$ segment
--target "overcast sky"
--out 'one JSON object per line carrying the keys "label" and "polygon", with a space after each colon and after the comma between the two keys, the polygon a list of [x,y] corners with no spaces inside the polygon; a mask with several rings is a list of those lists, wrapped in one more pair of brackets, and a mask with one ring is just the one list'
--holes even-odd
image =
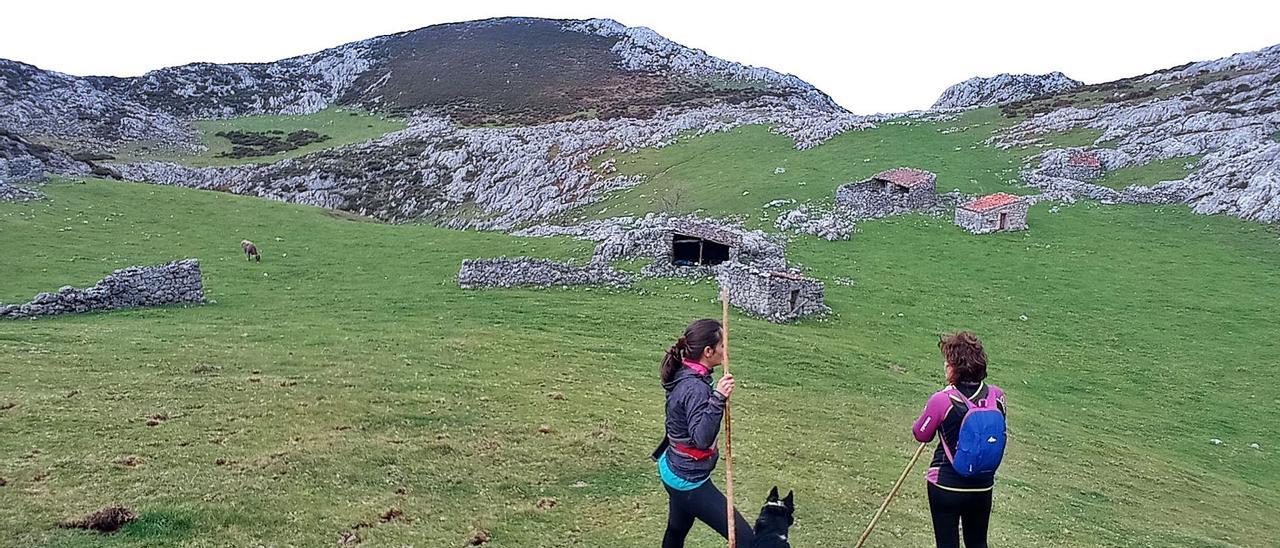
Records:
{"label": "overcast sky", "polygon": [[566,1],[523,1],[407,2],[351,0],[331,4],[269,0],[186,3],[167,1],[44,1],[5,5],[0,26],[0,56],[71,74],[133,76],[158,68],[194,62],[263,62],[315,51],[352,41],[441,23],[510,15],[562,18],[612,18],[630,26],[647,26],[675,41],[730,60],[795,74],[825,91],[843,106],[857,113],[896,112],[929,107],[945,87],[978,74],[1062,72],[1086,83],[1102,82],[1197,60],[1210,59],[1280,43],[1280,2],[1203,1],[1189,2],[1072,1],[1068,2],[920,2],[893,0],[852,7],[855,2],[721,2],[647,0],[638,2]]}

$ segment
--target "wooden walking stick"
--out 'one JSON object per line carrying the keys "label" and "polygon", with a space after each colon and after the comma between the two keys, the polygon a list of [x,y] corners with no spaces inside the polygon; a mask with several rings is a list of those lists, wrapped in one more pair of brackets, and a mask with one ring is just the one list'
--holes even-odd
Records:
{"label": "wooden walking stick", "polygon": [[928,442],[920,444],[916,451],[889,494],[876,513],[868,526],[857,541],[855,548],[861,548],[871,533],[878,521],[882,516],[889,504],[900,488],[912,468],[923,452]]}
{"label": "wooden walking stick", "polygon": [[[736,520],[734,500],[732,454],[731,443],[731,415],[730,402],[726,399],[724,411],[725,465],[726,475],[727,520],[728,542],[729,548],[736,548]],[[720,295],[722,303],[722,326],[724,333],[724,357],[723,362],[724,374],[729,374],[729,299],[727,289],[722,289]]]}

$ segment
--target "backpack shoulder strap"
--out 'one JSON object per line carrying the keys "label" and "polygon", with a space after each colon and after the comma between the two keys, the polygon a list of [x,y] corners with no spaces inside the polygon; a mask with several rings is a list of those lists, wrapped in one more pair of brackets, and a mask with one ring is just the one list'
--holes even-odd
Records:
{"label": "backpack shoulder strap", "polygon": [[[953,385],[947,387],[946,391],[953,404],[958,404],[962,405],[967,409],[972,409],[977,407],[973,400],[966,396]],[[981,387],[978,392],[974,394],[977,396],[984,390]]]}

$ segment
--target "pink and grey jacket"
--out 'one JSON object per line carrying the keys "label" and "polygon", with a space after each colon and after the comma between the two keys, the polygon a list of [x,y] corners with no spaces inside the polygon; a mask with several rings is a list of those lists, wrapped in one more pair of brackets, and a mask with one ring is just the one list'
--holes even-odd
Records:
{"label": "pink and grey jacket", "polygon": [[937,432],[941,439],[935,451],[930,467],[926,472],[926,480],[944,489],[959,491],[989,491],[994,485],[994,473],[971,477],[960,476],[951,465],[948,453],[954,453],[962,421],[968,410],[962,401],[955,400],[953,388],[980,406],[989,398],[995,398],[996,407],[1007,416],[1003,391],[999,387],[982,383],[962,383],[934,393],[928,401],[922,414],[914,423],[912,431],[916,440],[923,443],[931,441]]}

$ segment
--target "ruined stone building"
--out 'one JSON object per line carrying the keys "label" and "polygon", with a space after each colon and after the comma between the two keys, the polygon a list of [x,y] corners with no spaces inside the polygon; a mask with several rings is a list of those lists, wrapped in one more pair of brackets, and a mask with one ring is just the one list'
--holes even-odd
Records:
{"label": "ruined stone building", "polygon": [[955,224],[974,234],[982,234],[1000,231],[1015,231],[1027,229],[1027,215],[1029,204],[1025,198],[1005,193],[998,193],[981,197],[957,207],[955,214]]}
{"label": "ruined stone building", "polygon": [[930,172],[911,168],[901,167],[884,171],[862,181],[846,184],[837,188],[835,200],[838,207],[859,217],[869,218],[886,216],[934,207],[938,202],[936,187],[936,175]]}
{"label": "ruined stone building", "polygon": [[730,291],[730,304],[750,314],[776,322],[790,321],[803,316],[829,312],[824,303],[824,287],[822,282],[789,271],[781,239],[733,224],[693,217],[648,216],[635,222],[598,227],[588,237],[598,242],[590,263],[583,265],[528,258],[473,259],[464,261],[458,276],[459,285],[466,288],[509,287],[542,287],[580,285],[626,286],[631,277],[610,267],[612,261],[638,259],[652,260],[641,271],[642,276],[715,278]]}
{"label": "ruined stone building", "polygon": [[638,227],[613,233],[601,241],[597,246],[593,261],[604,262],[620,259],[653,258],[653,262],[644,268],[643,273],[650,276],[715,276],[719,266],[728,263],[737,263],[770,269],[785,268],[784,248],[780,242],[764,233],[710,220],[686,217],[682,218],[666,218]]}
{"label": "ruined stone building", "polygon": [[822,281],[785,271],[766,271],[738,264],[731,264],[721,270],[717,278],[721,288],[728,292],[730,304],[749,314],[777,323],[793,321],[803,316],[828,314],[830,310],[824,303],[824,285]]}
{"label": "ruined stone building", "polygon": [[1101,177],[1104,173],[1101,159],[1097,154],[1087,151],[1072,151],[1064,162],[1057,165],[1047,166],[1046,174],[1078,181],[1092,181]]}

